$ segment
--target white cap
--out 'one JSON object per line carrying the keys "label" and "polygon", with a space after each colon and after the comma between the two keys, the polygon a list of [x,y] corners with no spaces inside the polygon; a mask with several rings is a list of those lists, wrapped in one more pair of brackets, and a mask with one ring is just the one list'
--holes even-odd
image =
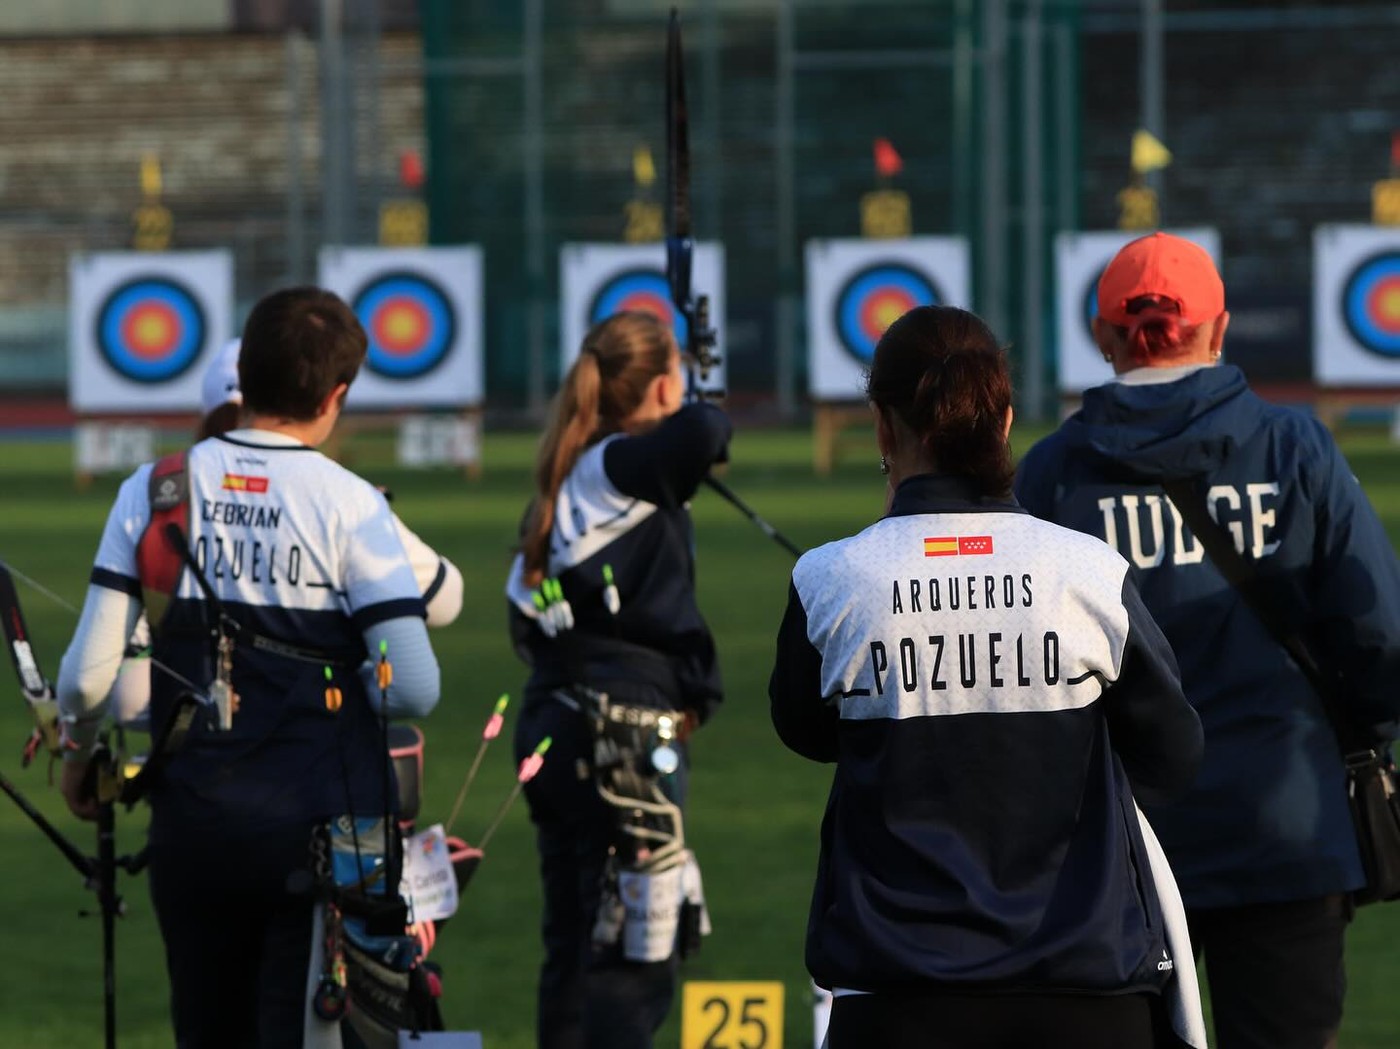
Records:
{"label": "white cap", "polygon": [[241,339],[235,338],[226,343],[218,352],[204,374],[201,394],[202,412],[207,415],[226,403],[242,404],[242,398],[238,370]]}

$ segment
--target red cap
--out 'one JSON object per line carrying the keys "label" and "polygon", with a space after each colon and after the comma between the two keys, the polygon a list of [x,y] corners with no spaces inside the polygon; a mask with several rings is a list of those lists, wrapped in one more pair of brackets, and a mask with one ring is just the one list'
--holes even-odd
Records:
{"label": "red cap", "polygon": [[1098,313],[1112,324],[1127,327],[1133,318],[1126,310],[1128,302],[1144,296],[1158,296],[1176,302],[1183,323],[1192,326],[1213,320],[1225,311],[1224,285],[1209,253],[1193,242],[1167,233],[1157,232],[1137,239],[1124,246],[1105,268],[1098,285]]}

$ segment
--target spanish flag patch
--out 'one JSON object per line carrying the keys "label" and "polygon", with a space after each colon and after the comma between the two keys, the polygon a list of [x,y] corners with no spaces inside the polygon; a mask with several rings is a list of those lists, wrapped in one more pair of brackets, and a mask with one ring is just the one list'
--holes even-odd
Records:
{"label": "spanish flag patch", "polygon": [[266,493],[269,486],[269,481],[268,477],[224,474],[222,485],[223,490],[242,491],[258,494]]}
{"label": "spanish flag patch", "polygon": [[946,556],[965,556],[986,555],[994,553],[993,537],[988,534],[978,536],[954,537],[925,537],[924,542],[924,557]]}

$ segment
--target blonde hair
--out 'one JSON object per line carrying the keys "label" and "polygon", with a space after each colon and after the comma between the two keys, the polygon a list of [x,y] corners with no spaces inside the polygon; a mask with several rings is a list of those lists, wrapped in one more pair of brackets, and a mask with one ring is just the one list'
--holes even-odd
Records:
{"label": "blonde hair", "polygon": [[577,359],[565,376],[552,408],[537,454],[535,474],[536,494],[530,509],[520,547],[524,560],[526,582],[533,587],[542,579],[548,563],[550,539],[559,489],[585,450],[605,436],[622,430],[622,422],[640,406],[652,381],[670,370],[677,346],[668,326],[653,314],[626,310],[595,325],[585,336]]}

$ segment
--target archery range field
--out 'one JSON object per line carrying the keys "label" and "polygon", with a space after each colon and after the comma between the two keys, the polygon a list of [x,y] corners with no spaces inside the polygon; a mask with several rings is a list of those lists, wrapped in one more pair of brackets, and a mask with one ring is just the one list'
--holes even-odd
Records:
{"label": "archery range field", "polygon": [[[728,696],[723,709],[694,742],[689,837],[701,863],[715,932],[682,972],[691,980],[781,980],[786,986],[786,1045],[810,1045],[811,1009],[801,951],[829,771],[783,749],[769,724],[766,685],[791,566],[790,557],[712,493],[702,489],[695,502],[701,606],[716,634]],[[450,469],[411,472],[394,467],[391,442],[360,435],[342,444],[342,458],[357,472],[394,490],[394,508],[411,528],[460,567],[466,582],[466,604],[457,624],[432,634],[445,682],[441,704],[426,721],[426,794],[419,826],[445,819],[497,695],[511,692],[506,731],[489,752],[456,831],[474,841],[509,791],[514,767],[509,746],[523,673],[507,643],[502,586],[520,513],[529,494],[534,435],[487,435],[481,481],[469,482]],[[94,1044],[102,1028],[100,922],[76,916],[95,902],[66,862],[8,799],[0,799],[1,886],[7,918],[0,974],[0,1045],[40,1049]],[[488,1049],[525,1049],[533,1045],[534,986],[539,956],[539,899],[532,830],[522,801],[508,814],[456,915],[440,933],[432,957],[444,967],[444,1010],[449,1027],[481,1030]],[[74,490],[68,440],[4,443],[0,475],[6,494],[0,520],[0,556],[78,605],[117,477],[104,477],[83,493]],[[880,515],[884,496],[872,443],[850,434],[846,458],[827,479],[813,476],[808,432],[741,432],[733,443],[727,480],[762,514],[804,549],[856,531]],[[1349,940],[1349,996],[1341,1043],[1349,1049],[1382,1049],[1400,1044],[1400,1014],[1392,1003],[1400,978],[1400,905],[1362,910]],[[169,1046],[164,960],[143,877],[118,879],[129,909],[117,929],[118,1031],[122,1047]],[[29,714],[17,693],[0,704],[0,767],[35,804],[84,849],[94,849],[94,830],[71,819],[41,764],[19,769],[20,748],[29,732]],[[1341,444],[1396,543],[1400,541],[1400,453],[1382,430],[1344,430]],[[20,591],[41,663],[53,676],[75,623],[73,616],[21,582]],[[118,818],[118,853],[140,848],[146,815],[140,808]],[[678,1045],[679,1006],[657,1045]],[[1040,434],[1017,426],[1012,443],[1022,451]]]}

